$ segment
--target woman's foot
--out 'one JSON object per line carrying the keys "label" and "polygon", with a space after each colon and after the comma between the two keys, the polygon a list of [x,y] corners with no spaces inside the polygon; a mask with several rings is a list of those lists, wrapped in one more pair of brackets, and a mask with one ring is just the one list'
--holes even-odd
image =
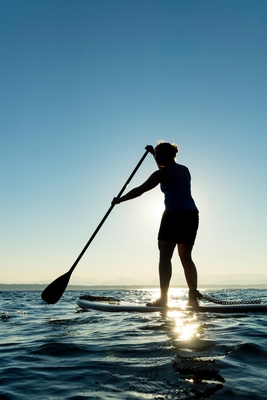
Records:
{"label": "woman's foot", "polygon": [[199,305],[198,301],[195,299],[189,299],[188,304],[187,302],[187,306],[196,307],[200,306]]}
{"label": "woman's foot", "polygon": [[197,298],[201,298],[202,297],[201,293],[197,290],[189,290],[189,300],[187,304],[188,306],[197,307],[199,306],[197,299]]}
{"label": "woman's foot", "polygon": [[165,298],[160,298],[154,301],[150,302],[149,301],[146,305],[146,306],[151,307],[167,307],[167,299]]}

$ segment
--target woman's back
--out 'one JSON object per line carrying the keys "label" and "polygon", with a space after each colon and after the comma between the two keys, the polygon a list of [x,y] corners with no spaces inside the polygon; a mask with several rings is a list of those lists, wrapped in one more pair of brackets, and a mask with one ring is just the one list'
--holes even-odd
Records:
{"label": "woman's back", "polygon": [[191,178],[189,170],[184,166],[174,162],[163,167],[169,171],[166,175],[170,178],[165,182],[161,184],[161,189],[165,196],[165,203],[166,211],[189,210],[197,210],[195,203],[191,195]]}

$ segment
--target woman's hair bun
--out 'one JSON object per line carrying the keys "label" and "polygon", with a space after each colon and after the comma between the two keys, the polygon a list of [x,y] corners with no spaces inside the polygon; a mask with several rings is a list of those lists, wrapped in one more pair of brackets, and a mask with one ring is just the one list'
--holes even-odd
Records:
{"label": "woman's hair bun", "polygon": [[177,144],[173,143],[172,144],[167,142],[161,141],[160,141],[155,148],[156,149],[161,150],[165,152],[166,150],[166,152],[168,151],[174,154],[177,154],[179,150]]}

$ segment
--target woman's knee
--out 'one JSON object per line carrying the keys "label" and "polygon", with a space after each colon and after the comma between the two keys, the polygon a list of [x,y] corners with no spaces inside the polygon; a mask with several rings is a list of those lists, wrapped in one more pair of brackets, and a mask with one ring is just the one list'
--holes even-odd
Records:
{"label": "woman's knee", "polygon": [[187,263],[192,261],[191,255],[193,246],[192,245],[180,244],[178,246],[178,251],[180,259],[182,263],[182,264]]}
{"label": "woman's knee", "polygon": [[168,258],[171,259],[176,245],[176,243],[168,242],[159,240],[158,242],[158,246],[160,254],[160,257]]}

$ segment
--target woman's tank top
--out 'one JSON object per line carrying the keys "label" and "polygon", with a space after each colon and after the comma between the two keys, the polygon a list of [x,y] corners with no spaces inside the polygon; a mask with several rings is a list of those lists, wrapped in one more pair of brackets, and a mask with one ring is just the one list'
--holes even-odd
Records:
{"label": "woman's tank top", "polygon": [[[194,201],[191,195],[191,178],[189,170],[185,167],[181,165],[176,163],[175,166],[169,165],[165,167],[171,170],[174,175],[174,179],[160,185],[161,189],[165,196],[165,208],[167,212],[171,211],[182,210],[194,210],[198,211]],[[178,171],[176,167],[176,166],[178,166]]]}

